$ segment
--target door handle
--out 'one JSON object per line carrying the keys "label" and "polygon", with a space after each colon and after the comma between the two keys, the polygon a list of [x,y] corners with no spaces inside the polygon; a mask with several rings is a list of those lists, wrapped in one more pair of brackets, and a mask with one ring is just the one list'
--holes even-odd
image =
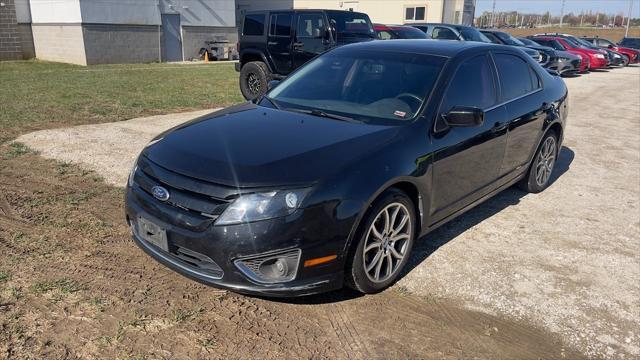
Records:
{"label": "door handle", "polygon": [[266,44],[270,46],[276,45],[279,43],[277,42],[270,41]]}
{"label": "door handle", "polygon": [[494,133],[500,132],[504,130],[508,127],[508,123],[506,122],[496,122],[491,130]]}
{"label": "door handle", "polygon": [[295,42],[297,43],[293,43],[293,48],[295,49],[299,49],[303,47],[304,47],[304,43],[300,42]]}

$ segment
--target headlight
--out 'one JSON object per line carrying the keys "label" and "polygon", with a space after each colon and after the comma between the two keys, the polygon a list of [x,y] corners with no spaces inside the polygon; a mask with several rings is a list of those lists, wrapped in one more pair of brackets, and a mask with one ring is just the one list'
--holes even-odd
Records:
{"label": "headlight", "polygon": [[280,217],[288,215],[298,209],[302,201],[309,191],[309,188],[305,189],[283,190],[243,195],[238,198],[226,208],[222,214],[216,221],[215,225],[229,225],[256,221]]}
{"label": "headlight", "polygon": [[602,54],[596,54],[595,57],[600,59],[604,59],[606,57]]}

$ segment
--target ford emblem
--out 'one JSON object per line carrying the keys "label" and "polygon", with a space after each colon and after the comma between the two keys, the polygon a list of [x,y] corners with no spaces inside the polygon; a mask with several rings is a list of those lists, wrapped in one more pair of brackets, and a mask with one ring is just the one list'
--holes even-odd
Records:
{"label": "ford emblem", "polygon": [[152,189],[152,193],[155,198],[163,202],[168,200],[170,196],[170,194],[168,190],[163,187],[159,186],[154,186]]}

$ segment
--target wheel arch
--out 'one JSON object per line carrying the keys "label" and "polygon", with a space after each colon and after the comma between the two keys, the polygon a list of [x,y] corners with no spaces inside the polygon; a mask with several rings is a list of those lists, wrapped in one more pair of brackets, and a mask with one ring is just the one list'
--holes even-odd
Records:
{"label": "wheel arch", "polygon": [[345,245],[343,253],[346,254],[353,250],[357,243],[355,241],[358,237],[361,230],[362,222],[375,201],[385,192],[392,189],[398,190],[404,193],[412,202],[416,220],[414,229],[416,236],[420,235],[424,226],[423,209],[423,197],[413,177],[403,177],[389,181],[379,188],[367,201],[362,207],[362,209],[355,220]]}
{"label": "wheel arch", "polygon": [[268,60],[264,53],[258,50],[254,49],[247,49],[242,52],[239,59],[241,67],[245,65],[246,63],[256,61],[260,61],[265,63],[270,72],[273,73],[273,68],[271,64]]}

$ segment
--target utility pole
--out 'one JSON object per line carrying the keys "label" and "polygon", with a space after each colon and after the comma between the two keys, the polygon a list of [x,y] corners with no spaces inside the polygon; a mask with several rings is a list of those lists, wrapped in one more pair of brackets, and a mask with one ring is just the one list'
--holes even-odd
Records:
{"label": "utility pole", "polygon": [[567,0],[562,0],[561,10],[560,19],[560,27],[564,26],[563,25],[564,12],[565,6],[565,1]]}
{"label": "utility pole", "polygon": [[596,27],[598,26],[599,16],[599,12],[597,12],[596,15],[595,25]]}
{"label": "utility pole", "polygon": [[495,27],[495,14],[496,0],[493,0],[492,10],[491,21],[491,26],[492,28]]}
{"label": "utility pole", "polygon": [[627,17],[627,21],[625,33],[625,37],[628,37],[628,35],[630,24],[630,20],[632,15],[633,1],[634,0],[630,0],[629,3],[629,11]]}

